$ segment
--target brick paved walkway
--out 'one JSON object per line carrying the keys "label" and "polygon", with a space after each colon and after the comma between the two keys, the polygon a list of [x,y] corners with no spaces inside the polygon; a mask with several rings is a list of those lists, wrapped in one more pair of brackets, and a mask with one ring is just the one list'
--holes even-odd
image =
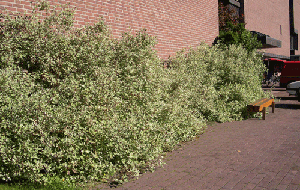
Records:
{"label": "brick paved walkway", "polygon": [[293,190],[300,189],[300,104],[295,100],[284,100],[276,104],[275,113],[268,114],[265,121],[255,118],[243,121],[215,124],[207,129],[208,130],[195,141],[186,143],[182,148],[167,154],[164,160],[166,163],[163,168],[159,168],[153,173],[149,172],[142,175],[137,179],[124,184],[116,189],[156,189],[160,190],[179,189],[241,189],[268,189],[273,190],[289,189]]}

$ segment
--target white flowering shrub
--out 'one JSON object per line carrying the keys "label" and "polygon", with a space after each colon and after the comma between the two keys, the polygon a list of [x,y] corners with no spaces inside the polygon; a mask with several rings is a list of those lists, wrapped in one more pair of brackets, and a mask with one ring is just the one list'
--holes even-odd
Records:
{"label": "white flowering shrub", "polygon": [[[113,39],[105,25],[100,21],[93,25],[80,29],[73,28],[73,11],[63,6],[59,12],[42,2],[38,10],[34,10],[29,18],[21,15],[17,17],[3,16],[0,26],[0,179],[6,181],[15,181],[22,180],[44,184],[62,181],[74,182],[85,181],[100,181],[104,179],[124,179],[128,175],[137,175],[141,172],[158,164],[162,152],[171,150],[180,142],[190,140],[204,130],[206,120],[222,122],[242,119],[247,117],[246,105],[262,97],[268,96],[261,89],[261,79],[264,68],[261,58],[254,52],[248,52],[241,47],[232,45],[227,48],[212,47],[202,44],[196,49],[180,52],[172,59],[171,69],[164,69],[154,51],[155,39],[142,30],[134,35],[126,32],[120,40]],[[45,11],[49,16],[39,16],[39,11]]]}
{"label": "white flowering shrub", "polygon": [[[112,39],[104,24],[100,22],[82,29],[73,28],[73,12],[65,7],[58,11],[49,8],[48,4],[41,4],[40,9],[33,11],[30,17],[21,16],[13,17],[3,15],[0,24],[0,171],[0,179],[6,181],[22,180],[44,184],[50,183],[52,178],[75,182],[92,180],[97,181],[104,179],[123,179],[128,174],[136,175],[145,168],[151,167],[158,163],[159,155],[164,151],[170,150],[180,142],[189,140],[201,132],[205,125],[205,121],[198,109],[188,104],[197,100],[189,98],[197,98],[187,94],[193,90],[182,93],[176,89],[181,88],[188,88],[192,86],[181,87],[182,81],[173,77],[178,75],[177,70],[164,70],[152,48],[156,41],[142,30],[135,35],[125,33],[121,39],[117,40]],[[40,17],[38,13],[44,10],[48,13],[48,17]]]}
{"label": "white flowering shrub", "polygon": [[176,80],[177,92],[181,96],[185,96],[188,106],[196,110],[197,113],[210,121],[214,121],[223,122],[235,120],[240,120],[247,117],[247,104],[263,97],[268,97],[269,94],[264,93],[261,87],[262,76],[265,69],[261,56],[254,51],[249,52],[240,46],[231,45],[227,48],[219,48],[219,46],[210,47],[205,44],[201,44],[198,48],[180,52],[172,60],[173,64],[172,69],[175,70],[174,80]]}

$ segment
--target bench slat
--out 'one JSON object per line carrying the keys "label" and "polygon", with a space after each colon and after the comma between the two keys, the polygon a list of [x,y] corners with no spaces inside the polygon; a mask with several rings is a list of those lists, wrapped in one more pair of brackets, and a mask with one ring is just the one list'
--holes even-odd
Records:
{"label": "bench slat", "polygon": [[272,113],[274,113],[275,104],[274,99],[262,98],[264,99],[257,100],[256,102],[252,103],[247,106],[248,110],[248,111],[253,112],[259,112],[263,111],[263,120],[265,120],[265,116],[266,108],[270,106],[272,106]]}
{"label": "bench slat", "polygon": [[265,98],[258,100],[255,102],[248,105],[254,105],[252,106],[256,105],[259,105],[267,101],[272,100],[274,99],[270,99]]}
{"label": "bench slat", "polygon": [[271,106],[274,101],[274,99],[271,99],[261,102],[255,106],[259,106],[259,111],[262,111],[264,107],[268,107]]}

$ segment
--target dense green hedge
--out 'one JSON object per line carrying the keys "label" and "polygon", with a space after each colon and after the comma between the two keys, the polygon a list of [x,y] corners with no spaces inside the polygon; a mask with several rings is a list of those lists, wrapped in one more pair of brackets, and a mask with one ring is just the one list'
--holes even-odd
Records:
{"label": "dense green hedge", "polygon": [[246,104],[264,95],[260,87],[261,74],[263,70],[261,59],[253,52],[249,54],[240,47],[232,46],[226,50],[220,50],[218,46],[212,47],[202,44],[197,49],[179,53],[172,60],[172,69],[164,69],[153,48],[156,41],[143,30],[134,35],[125,33],[120,40],[112,39],[103,22],[80,29],[73,29],[72,11],[65,8],[60,11],[49,11],[47,5],[43,6],[50,15],[41,22],[35,10],[30,18],[20,16],[16,18],[4,17],[4,22],[0,23],[0,97],[0,175],[1,179],[7,181],[23,179],[33,182],[46,183],[53,177],[74,182],[92,180],[98,181],[107,178],[122,179],[128,174],[137,175],[146,168],[150,168],[156,165],[162,152],[170,150],[180,142],[190,140],[202,131],[207,120],[220,122],[243,119]]}
{"label": "dense green hedge", "polygon": [[191,108],[196,109],[199,115],[203,115],[207,120],[212,121],[225,122],[227,121],[240,120],[247,117],[247,104],[263,97],[268,97],[269,95],[265,94],[261,88],[262,74],[264,72],[265,68],[262,62],[262,57],[254,51],[250,52],[240,46],[231,45],[227,48],[216,46],[210,47],[202,43],[197,49],[184,50],[176,55],[173,59],[174,80],[176,80],[178,88],[177,93],[184,97],[187,101],[187,105]]}
{"label": "dense green hedge", "polygon": [[[170,101],[168,87],[171,82],[168,78],[164,77],[169,72],[162,68],[159,60],[152,49],[155,41],[143,31],[134,35],[126,34],[119,40],[112,39],[102,22],[77,31],[71,27],[72,13],[64,8],[63,12],[54,12],[41,23],[34,15],[29,19],[22,17],[14,19],[6,18],[6,22],[1,23],[0,54],[1,58],[1,92],[1,114],[0,175],[3,180],[11,180],[21,178],[39,182],[47,182],[51,176],[58,176],[75,181],[86,180],[98,180],[107,177],[123,178],[118,174],[123,174],[127,171],[133,174],[138,174],[140,169],[150,167],[158,161],[158,156],[165,150],[169,150],[179,142],[188,140],[203,130],[204,119],[195,117],[185,107],[182,101]],[[61,18],[67,20],[62,23]]]}
{"label": "dense green hedge", "polygon": [[220,30],[219,35],[215,40],[214,44],[219,44],[220,47],[223,47],[228,48],[228,46],[233,44],[237,45],[241,45],[244,48],[249,52],[256,51],[257,49],[262,47],[262,46],[261,42],[257,40],[257,35],[253,34],[251,34],[251,32],[245,28],[245,24],[244,23],[240,23],[235,25],[231,22],[227,22],[225,26],[223,26],[223,30]]}

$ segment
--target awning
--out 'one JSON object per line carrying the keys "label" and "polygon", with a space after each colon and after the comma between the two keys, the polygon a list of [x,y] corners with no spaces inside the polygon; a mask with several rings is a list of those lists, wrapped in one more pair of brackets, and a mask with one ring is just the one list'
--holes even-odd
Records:
{"label": "awning", "polygon": [[268,35],[255,31],[251,31],[252,34],[256,34],[257,35],[257,39],[262,42],[263,47],[261,48],[280,48],[281,46],[281,41],[274,38],[272,38]]}
{"label": "awning", "polygon": [[264,58],[275,58],[285,60],[290,60],[290,57],[288,56],[281,55],[270,53],[265,53],[259,52],[262,53]]}
{"label": "awning", "polygon": [[291,61],[300,61],[300,55],[291,55],[290,58]]}

